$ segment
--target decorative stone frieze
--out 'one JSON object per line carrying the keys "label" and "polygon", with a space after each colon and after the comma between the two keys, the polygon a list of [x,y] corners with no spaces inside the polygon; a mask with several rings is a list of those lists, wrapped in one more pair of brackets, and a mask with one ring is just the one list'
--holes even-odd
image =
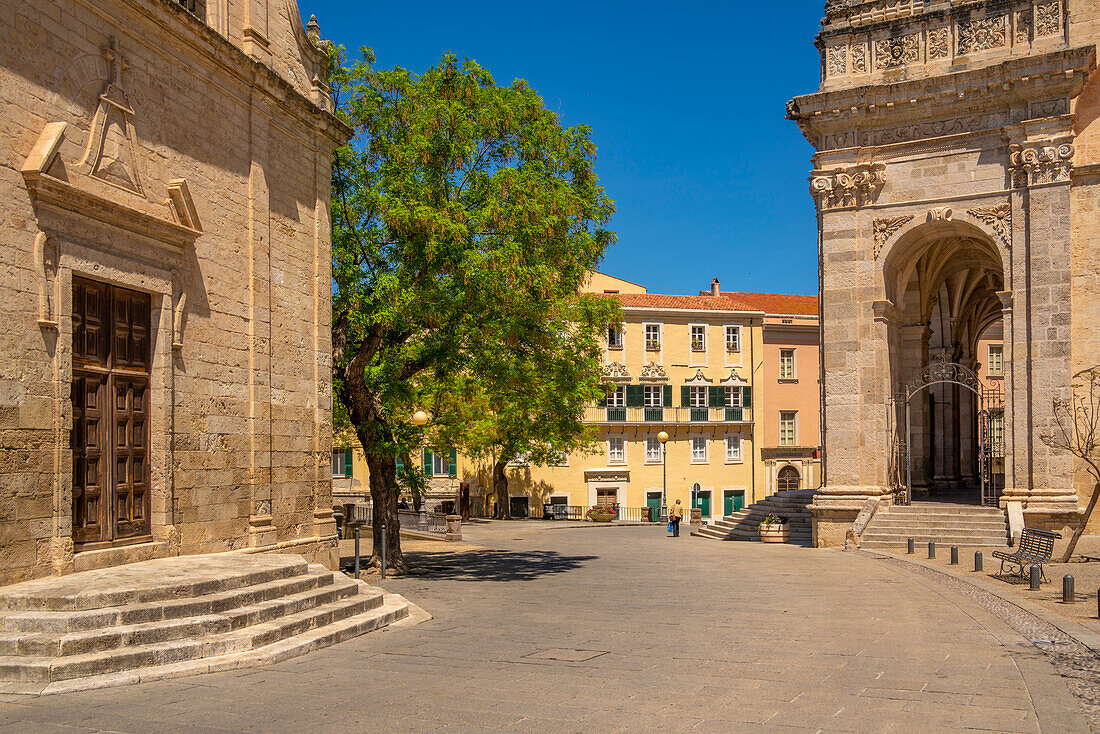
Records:
{"label": "decorative stone frieze", "polygon": [[1030,41],[1032,26],[1032,10],[1029,8],[1016,13],[1015,34],[1015,41],[1017,44],[1026,43]]}
{"label": "decorative stone frieze", "polygon": [[862,43],[857,43],[851,47],[852,72],[856,74],[861,74],[866,73],[868,69],[867,60],[867,47]]}
{"label": "decorative stone frieze", "polygon": [[1018,188],[1036,184],[1065,181],[1069,181],[1075,149],[1073,143],[1048,141],[1031,142],[1023,145],[1015,144],[1010,146],[1010,167],[1012,171],[1013,187]]}
{"label": "decorative stone frieze", "polygon": [[603,369],[603,376],[609,382],[629,382],[631,379],[631,375],[623,363],[613,362],[606,365]]}
{"label": "decorative stone frieze", "polygon": [[873,222],[874,242],[874,258],[877,260],[882,249],[891,236],[899,229],[914,218],[913,215],[900,215],[891,217],[875,218]]}
{"label": "decorative stone frieze", "polygon": [[960,55],[989,50],[1002,47],[1007,45],[1007,17],[1003,15],[982,18],[961,20],[957,25],[958,39],[958,51]]}
{"label": "decorative stone frieze", "polygon": [[831,77],[847,73],[847,46],[835,46],[827,50],[827,75]]}
{"label": "decorative stone frieze", "polygon": [[983,222],[994,231],[1006,247],[1011,248],[1011,206],[1007,203],[995,205],[974,207],[966,211],[969,215]]}
{"label": "decorative stone frieze", "polygon": [[903,36],[875,40],[875,66],[878,70],[896,67],[916,62],[919,57],[919,49],[918,34],[914,33]]}
{"label": "decorative stone frieze", "polygon": [[667,381],[668,377],[667,373],[661,365],[651,361],[642,368],[640,375],[640,380],[659,381]]}
{"label": "decorative stone frieze", "polygon": [[950,53],[950,48],[949,29],[945,27],[929,29],[927,33],[927,52],[929,60],[934,60],[948,57]]}
{"label": "decorative stone frieze", "polygon": [[1036,8],[1036,14],[1035,31],[1036,37],[1055,35],[1061,32],[1062,28],[1062,19],[1061,6],[1059,2],[1051,2],[1047,3],[1040,3]]}
{"label": "decorative stone frieze", "polygon": [[886,181],[885,164],[873,163],[844,168],[838,168],[831,171],[815,170],[810,175],[810,193],[815,196],[821,207],[826,209],[853,206],[857,207],[871,202]]}

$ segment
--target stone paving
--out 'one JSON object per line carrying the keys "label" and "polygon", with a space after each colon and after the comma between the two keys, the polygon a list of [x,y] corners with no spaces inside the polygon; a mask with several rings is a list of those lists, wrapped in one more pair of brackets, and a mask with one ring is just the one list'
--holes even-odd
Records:
{"label": "stone paving", "polygon": [[449,731],[583,732],[592,731],[790,732],[1089,731],[1082,709],[1044,653],[975,601],[907,567],[860,554],[753,543],[717,543],[687,536],[669,540],[662,527],[564,528],[547,533],[553,523],[503,522],[465,526],[466,539],[479,547],[459,553],[419,548],[414,556],[429,572],[381,582],[385,589],[405,595],[435,616],[419,625],[376,633],[272,666],[123,688],[36,698],[0,697],[0,732]]}

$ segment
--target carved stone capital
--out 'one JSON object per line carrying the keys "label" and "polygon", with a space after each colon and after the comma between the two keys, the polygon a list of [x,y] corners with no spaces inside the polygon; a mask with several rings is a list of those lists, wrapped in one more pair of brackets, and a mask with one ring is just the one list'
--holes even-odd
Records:
{"label": "carved stone capital", "polygon": [[1069,181],[1072,168],[1072,158],[1075,152],[1075,148],[1071,141],[1065,140],[1059,141],[1047,140],[1010,145],[1010,168],[1012,172],[1012,182],[1014,189],[1036,184]]}
{"label": "carved stone capital", "polygon": [[874,300],[872,306],[874,314],[874,320],[879,323],[894,324],[900,324],[905,313],[888,300]]}
{"label": "carved stone capital", "polygon": [[1004,291],[997,291],[995,294],[1001,302],[1002,308],[1002,312],[1011,312],[1013,307],[1013,297],[1011,291],[1006,290]]}
{"label": "carved stone capital", "polygon": [[886,181],[885,164],[873,163],[829,170],[813,170],[810,176],[810,191],[823,209],[846,207],[858,207],[873,201]]}

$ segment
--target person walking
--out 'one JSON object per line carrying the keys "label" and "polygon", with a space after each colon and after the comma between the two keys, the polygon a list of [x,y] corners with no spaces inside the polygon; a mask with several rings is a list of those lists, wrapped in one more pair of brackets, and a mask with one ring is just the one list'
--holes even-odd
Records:
{"label": "person walking", "polygon": [[671,532],[669,537],[679,537],[679,526],[683,516],[683,510],[680,499],[677,499],[673,507],[669,509],[668,517],[669,517]]}

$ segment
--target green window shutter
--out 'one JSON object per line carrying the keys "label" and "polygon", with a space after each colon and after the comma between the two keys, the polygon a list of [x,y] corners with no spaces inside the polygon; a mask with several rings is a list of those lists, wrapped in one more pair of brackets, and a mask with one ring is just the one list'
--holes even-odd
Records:
{"label": "green window shutter", "polygon": [[663,405],[666,407],[672,407],[672,397],[673,393],[671,385],[664,385],[663,388]]}
{"label": "green window shutter", "polygon": [[345,471],[344,473],[346,478],[351,478],[353,475],[353,450],[350,448],[345,448],[344,452],[345,454]]}
{"label": "green window shutter", "polygon": [[449,451],[448,464],[448,473],[450,477],[455,478],[457,477],[457,450],[453,448]]}
{"label": "green window shutter", "polygon": [[723,388],[718,386],[708,386],[709,400],[708,405],[711,407],[722,407],[724,403],[722,392],[723,392]]}
{"label": "green window shutter", "polygon": [[690,407],[690,387],[685,385],[681,387],[681,407]]}
{"label": "green window shutter", "polygon": [[752,408],[752,390],[751,386],[746,386],[742,388],[742,407],[747,408]]}
{"label": "green window shutter", "polygon": [[598,403],[598,407],[606,407],[608,399],[606,393],[599,399]]}
{"label": "green window shutter", "polygon": [[629,407],[642,407],[644,400],[644,387],[641,385],[626,385],[626,405]]}
{"label": "green window shutter", "polygon": [[433,469],[432,462],[432,453],[427,449],[422,449],[423,467],[423,473],[425,477],[431,477]]}

